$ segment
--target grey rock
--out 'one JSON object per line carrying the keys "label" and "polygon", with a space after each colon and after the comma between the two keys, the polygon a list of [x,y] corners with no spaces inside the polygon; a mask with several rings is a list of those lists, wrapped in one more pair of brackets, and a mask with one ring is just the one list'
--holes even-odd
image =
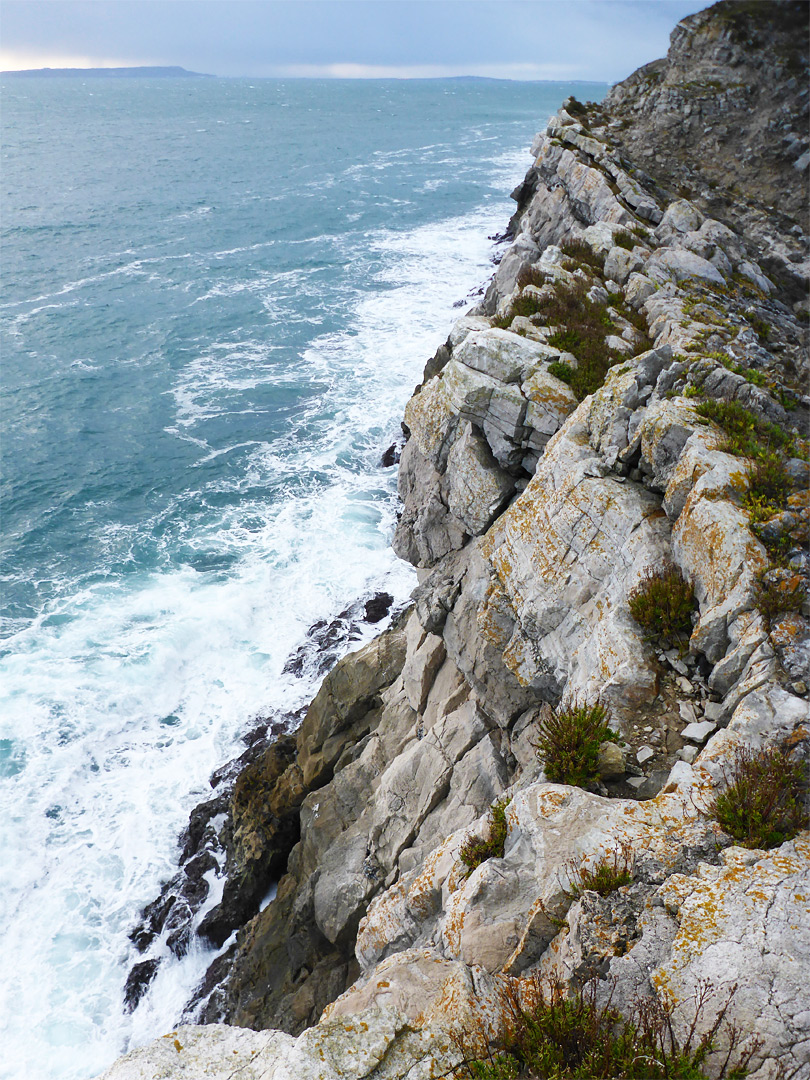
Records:
{"label": "grey rock", "polygon": [[625,775],[625,754],[621,747],[614,742],[608,742],[601,743],[599,748],[598,765],[598,772],[601,779],[606,780],[617,779]]}
{"label": "grey rock", "polygon": [[643,746],[636,752],[636,760],[640,766],[644,766],[649,760],[655,756],[655,752],[650,746]]}
{"label": "grey rock", "polygon": [[682,731],[681,734],[683,738],[702,745],[717,729],[717,725],[712,721],[702,721],[688,724]]}

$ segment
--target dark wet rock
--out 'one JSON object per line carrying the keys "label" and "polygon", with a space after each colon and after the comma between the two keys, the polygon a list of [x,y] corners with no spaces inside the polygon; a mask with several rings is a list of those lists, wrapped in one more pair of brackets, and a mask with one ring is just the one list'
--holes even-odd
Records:
{"label": "dark wet rock", "polygon": [[399,463],[400,458],[400,448],[396,443],[392,443],[383,454],[381,460],[381,466],[384,468],[389,468]]}
{"label": "dark wet rock", "polygon": [[134,965],[127,978],[124,991],[124,1008],[127,1013],[132,1012],[148,989],[160,965],[160,959],[147,959]]}
{"label": "dark wet rock", "polygon": [[365,615],[365,621],[369,623],[377,623],[387,616],[393,603],[393,596],[385,592],[381,592],[376,594],[372,599],[366,602],[364,607]]}

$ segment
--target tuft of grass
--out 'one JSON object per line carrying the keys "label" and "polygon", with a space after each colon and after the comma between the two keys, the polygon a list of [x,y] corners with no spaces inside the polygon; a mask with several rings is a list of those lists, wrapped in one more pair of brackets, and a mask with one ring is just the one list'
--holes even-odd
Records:
{"label": "tuft of grass", "polygon": [[737,1052],[742,1032],[723,1022],[736,987],[699,1040],[696,1035],[699,1022],[716,988],[703,980],[694,994],[694,1019],[683,1042],[676,1038],[672,1021],[673,1005],[654,999],[639,999],[630,1017],[625,1017],[611,1005],[611,995],[600,999],[598,979],[591,979],[569,993],[561,982],[534,975],[528,981],[506,980],[501,983],[497,1016],[490,1025],[481,1020],[473,1031],[453,1031],[453,1040],[462,1060],[453,1075],[478,1080],[646,1080],[703,1080],[709,1073],[703,1068],[722,1027],[729,1049],[721,1068],[711,1073],[719,1080],[745,1077],[749,1062],[762,1043],[754,1041],[744,1053]]}
{"label": "tuft of grass", "polygon": [[503,858],[508,827],[506,819],[506,808],[511,800],[507,798],[496,802],[490,809],[488,835],[486,839],[475,836],[469,838],[462,846],[459,852],[459,857],[467,868],[467,876],[483,862],[491,858]]}
{"label": "tuft of grass", "polygon": [[605,254],[592,249],[588,243],[580,239],[573,238],[560,244],[560,250],[578,265],[587,266],[601,276],[604,270]]}
{"label": "tuft of grass", "polygon": [[770,325],[760,317],[755,314],[751,314],[747,316],[747,321],[762,342],[766,342],[770,335]]}
{"label": "tuft of grass", "polygon": [[537,752],[549,781],[583,787],[596,781],[598,777],[598,755],[600,745],[606,741],[618,741],[619,737],[609,726],[606,708],[600,704],[584,705],[575,702],[571,707],[559,709],[546,715],[540,725]]}
{"label": "tuft of grass", "polygon": [[537,265],[524,263],[520,268],[516,277],[516,286],[521,290],[530,284],[540,288],[545,282],[545,278],[542,272]]}
{"label": "tuft of grass", "polygon": [[649,640],[681,645],[691,636],[692,626],[691,616],[696,606],[694,590],[691,584],[685,580],[677,566],[660,569],[648,569],[639,584],[629,595],[628,604],[632,617],[644,629]]}
{"label": "tuft of grass", "polygon": [[763,419],[737,402],[714,399],[708,399],[695,407],[698,414],[716,423],[725,432],[724,450],[730,454],[759,459],[780,451],[792,456],[797,453],[794,437],[777,425]]}
{"label": "tuft of grass", "polygon": [[564,382],[570,385],[574,374],[574,370],[571,365],[564,361],[553,361],[548,366],[548,372],[552,375]]}
{"label": "tuft of grass", "polygon": [[780,615],[793,611],[799,611],[807,599],[807,590],[800,576],[781,572],[777,569],[771,567],[758,578],[756,585],[756,603],[770,630],[771,622]]}
{"label": "tuft of grass", "polygon": [[570,883],[567,891],[577,899],[584,891],[596,891],[602,898],[619,888],[632,882],[634,861],[631,848],[628,843],[623,843],[613,851],[612,857],[605,853],[590,869],[572,860],[568,863]]}
{"label": "tuft of grass", "polygon": [[710,815],[741,845],[748,848],[767,849],[777,846],[792,838],[810,823],[807,807],[807,767],[784,748],[779,746],[759,751],[746,747],[738,748],[729,771],[725,776],[726,790],[715,798],[709,809]]}
{"label": "tuft of grass", "polygon": [[636,243],[636,241],[629,231],[623,230],[613,234],[613,245],[621,247],[627,250],[632,250]]}
{"label": "tuft of grass", "polygon": [[743,506],[748,510],[752,525],[760,524],[785,508],[793,486],[791,478],[787,471],[782,456],[770,454],[755,461],[747,471],[748,488],[742,499]]}

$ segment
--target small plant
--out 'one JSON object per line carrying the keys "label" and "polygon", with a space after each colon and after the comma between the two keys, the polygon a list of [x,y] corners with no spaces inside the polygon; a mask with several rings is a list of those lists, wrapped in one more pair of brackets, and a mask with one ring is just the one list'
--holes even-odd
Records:
{"label": "small plant", "polygon": [[596,891],[602,898],[619,888],[632,882],[634,861],[631,848],[628,843],[622,843],[614,851],[612,857],[605,854],[590,868],[581,865],[573,860],[568,863],[570,882],[568,891],[575,899],[586,891]]}
{"label": "small plant", "polygon": [[554,361],[548,365],[548,372],[565,383],[570,384],[574,374],[574,370],[571,365],[564,361]]}
{"label": "small plant", "polygon": [[770,326],[760,317],[755,314],[751,314],[747,316],[747,320],[752,328],[758,336],[762,342],[766,342],[770,335]]}
{"label": "small plant", "polygon": [[649,640],[681,644],[691,636],[692,626],[691,617],[696,605],[693,586],[685,580],[677,567],[647,570],[639,584],[629,595],[628,604],[632,617],[644,629]]}
{"label": "small plant", "polygon": [[560,244],[560,250],[570,259],[578,264],[588,266],[594,271],[601,275],[604,270],[605,254],[593,250],[588,243],[580,239],[570,239]]}
{"label": "small plant", "polygon": [[467,876],[482,863],[491,858],[503,858],[508,827],[506,817],[506,809],[511,799],[498,800],[490,809],[489,818],[489,830],[487,840],[474,836],[467,839],[459,851],[459,857],[467,868]]}
{"label": "small plant", "polygon": [[728,453],[758,459],[782,451],[790,455],[797,452],[794,437],[777,425],[764,420],[737,402],[708,399],[695,407],[698,414],[714,422],[723,429],[725,437],[723,448]]}
{"label": "small plant", "polygon": [[618,246],[630,251],[634,248],[636,241],[630,232],[623,230],[613,234],[613,242],[614,246]]}
{"label": "small plant", "polygon": [[688,384],[684,389],[683,396],[689,398],[698,398],[703,396],[703,391],[699,386],[692,384]]}
{"label": "small plant", "polygon": [[807,590],[801,578],[796,575],[786,574],[773,567],[771,567],[758,578],[756,585],[756,603],[769,628],[776,617],[791,611],[799,611],[807,598]]}
{"label": "small plant", "polygon": [[793,483],[786,469],[783,458],[772,453],[756,461],[747,471],[748,489],[741,500],[748,511],[752,524],[757,524],[763,522],[778,512],[785,508]]}
{"label": "small plant", "polygon": [[[624,1017],[611,1003],[611,995],[600,994],[600,981],[593,978],[569,994],[561,983],[535,975],[526,981],[508,979],[502,982],[497,1020],[491,1027],[481,1021],[473,1032],[456,1030],[451,1037],[463,1059],[453,1075],[478,1080],[646,1080],[705,1080],[704,1064],[723,1026],[731,996],[701,1037],[697,1038],[698,1025],[715,988],[702,981],[695,992],[694,1019],[683,1042],[675,1036],[671,1005],[655,999],[639,999],[630,1017]],[[761,1043],[754,1040],[743,1053],[736,1051],[742,1034],[732,1025],[726,1025],[723,1036],[728,1048],[723,1064],[711,1073],[717,1080],[742,1078]]]}
{"label": "small plant", "polygon": [[739,843],[748,848],[772,848],[792,838],[810,822],[807,810],[807,768],[801,761],[793,758],[788,750],[779,746],[759,751],[744,746],[737,750],[729,773],[725,776],[726,790],[715,799],[709,808],[710,815]]}
{"label": "small plant", "polygon": [[516,277],[516,287],[521,290],[530,284],[540,288],[544,283],[545,279],[543,274],[539,267],[533,264],[524,263],[520,268]]}
{"label": "small plant", "polygon": [[630,230],[631,233],[640,240],[644,241],[648,240],[650,235],[648,230],[642,226],[638,225],[634,225]]}
{"label": "small plant", "polygon": [[606,708],[598,703],[591,705],[581,705],[576,702],[569,707],[548,713],[540,725],[537,752],[549,781],[583,787],[596,781],[598,774],[598,757],[600,745],[606,741],[618,741],[619,737],[609,726]]}

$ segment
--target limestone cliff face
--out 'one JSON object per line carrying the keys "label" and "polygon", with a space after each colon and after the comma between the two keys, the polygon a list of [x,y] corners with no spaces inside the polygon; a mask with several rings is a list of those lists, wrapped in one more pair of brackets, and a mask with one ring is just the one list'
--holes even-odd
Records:
{"label": "limestone cliff face", "polygon": [[[269,1078],[425,1078],[451,1074],[459,1055],[449,1028],[496,1020],[498,987],[536,972],[570,984],[596,974],[619,1007],[668,995],[679,1034],[689,1028],[693,996],[710,981],[706,1026],[731,995],[727,1020],[758,1041],[749,1068],[756,1080],[810,1076],[810,998],[808,994],[810,833],[768,851],[737,848],[708,812],[738,750],[783,746],[807,760],[810,611],[799,590],[808,582],[807,333],[795,310],[795,278],[768,274],[756,238],[714,218],[652,176],[668,149],[670,90],[686,72],[685,40],[702,43],[695,80],[755,61],[735,28],[741,6],[719,5],[677,27],[669,60],[640,97],[645,69],[614,90],[604,109],[568,101],[534,142],[534,163],[519,190],[511,240],[483,303],[457,323],[406,409],[407,440],[399,470],[403,512],[393,544],[421,573],[413,605],[385,634],[332,669],[293,739],[264,751],[240,780],[229,808],[231,895],[246,881],[253,897],[283,863],[276,899],[252,918],[231,898],[209,917],[209,936],[221,942],[238,926],[236,944],[213,966],[187,1018],[210,1025],[185,1027],[113,1067],[109,1080],[152,1075],[233,1074]],[[606,706],[626,745],[590,790],[547,782],[535,749],[539,724],[551,706],[598,701]],[[628,596],[651,569],[675,565],[694,589],[697,605],[688,649],[654,647],[629,612]],[[714,421],[730,406],[776,448],[790,484],[780,505],[752,513],[750,463]],[[571,889],[571,871],[618,851],[633,853],[633,881],[607,897]],[[505,850],[468,874],[459,857],[465,840],[484,833],[490,805],[508,797]],[[763,610],[763,582],[799,598],[790,611]],[[778,233],[781,220],[759,205],[757,221]],[[787,5],[769,5],[779,43]],[[724,1054],[723,1033],[707,1068],[715,1076]],[[765,167],[753,177],[754,199],[764,199]],[[655,150],[639,164],[630,151],[643,143]],[[641,125],[626,117],[635,99]]]}

